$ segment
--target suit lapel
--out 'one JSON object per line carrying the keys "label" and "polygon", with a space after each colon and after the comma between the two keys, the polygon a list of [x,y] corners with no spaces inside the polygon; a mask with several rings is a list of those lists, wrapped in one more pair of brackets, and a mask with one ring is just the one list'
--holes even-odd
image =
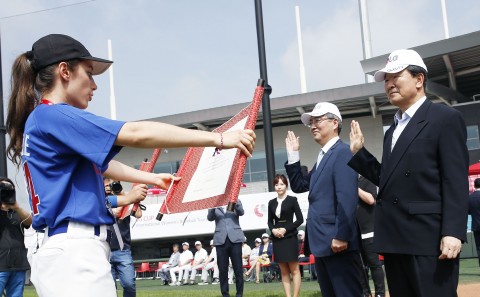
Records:
{"label": "suit lapel", "polygon": [[273,213],[275,213],[278,205],[278,202],[276,198],[274,199],[276,200],[273,200],[271,205]]}
{"label": "suit lapel", "polygon": [[310,181],[314,180],[313,184],[311,181],[310,186],[310,190],[311,192],[315,185],[319,180],[319,175],[320,175],[333,152],[336,147],[341,143],[341,142],[340,138],[324,155],[320,163],[316,169],[316,171],[314,166],[314,170],[315,170],[312,174]]}
{"label": "suit lapel", "polygon": [[401,159],[402,159],[411,143],[428,123],[426,118],[428,110],[432,103],[427,99],[418,109],[401,134],[396,143],[393,150],[389,153],[391,149],[391,134],[393,134],[393,129],[389,129],[390,133],[390,143],[387,138],[384,148],[384,154],[387,153],[387,157],[382,162],[387,161],[386,165],[381,169],[386,171],[381,173],[380,188],[381,190],[388,181]]}

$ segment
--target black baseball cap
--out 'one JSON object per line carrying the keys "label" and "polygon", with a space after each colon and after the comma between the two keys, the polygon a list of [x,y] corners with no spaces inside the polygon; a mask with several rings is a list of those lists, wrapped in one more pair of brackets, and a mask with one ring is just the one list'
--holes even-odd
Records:
{"label": "black baseball cap", "polygon": [[92,74],[95,75],[101,74],[107,70],[113,62],[108,60],[93,57],[89,52],[80,42],[69,36],[60,34],[51,34],[38,39],[32,46],[32,50],[27,52],[27,56],[31,63],[31,67],[36,71],[53,64],[74,59],[89,60],[93,62],[93,69]]}

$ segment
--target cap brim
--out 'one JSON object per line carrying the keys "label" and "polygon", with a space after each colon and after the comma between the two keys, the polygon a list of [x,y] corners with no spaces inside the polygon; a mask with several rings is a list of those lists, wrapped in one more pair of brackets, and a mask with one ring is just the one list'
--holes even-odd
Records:
{"label": "cap brim", "polygon": [[410,65],[398,65],[395,67],[386,67],[376,72],[375,71],[374,78],[376,82],[380,82],[385,80],[385,75],[388,73],[397,73],[402,71]]}
{"label": "cap brim", "polygon": [[104,73],[113,63],[114,62],[109,60],[93,57],[83,57],[85,58],[80,58],[80,59],[92,61],[93,70],[92,73],[94,75],[98,75]]}
{"label": "cap brim", "polygon": [[319,114],[314,114],[313,110],[312,112],[308,113],[305,113],[301,115],[301,120],[303,124],[307,126],[310,125],[310,121],[312,117],[320,117],[326,114],[327,113]]}

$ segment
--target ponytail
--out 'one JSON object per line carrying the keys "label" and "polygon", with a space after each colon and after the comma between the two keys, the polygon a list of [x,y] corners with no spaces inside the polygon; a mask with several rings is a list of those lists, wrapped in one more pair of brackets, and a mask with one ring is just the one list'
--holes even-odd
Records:
{"label": "ponytail", "polygon": [[15,165],[20,166],[21,162],[21,158],[23,134],[25,126],[26,120],[37,104],[37,101],[35,89],[35,74],[30,65],[26,52],[17,57],[12,67],[11,84],[11,94],[9,100],[6,127],[7,131],[10,136],[10,142],[7,147],[7,156]]}
{"label": "ponytail", "polygon": [[[42,95],[53,89],[55,81],[55,72],[58,66],[58,62],[40,69],[37,72],[32,69],[30,61],[33,57],[31,52],[27,52],[17,57],[12,67],[11,84],[11,94],[9,100],[6,128],[10,136],[10,142],[7,148],[7,156],[18,168],[21,164],[21,159],[23,136],[26,122],[28,117],[35,107],[39,104],[39,100]],[[81,61],[77,59],[65,61],[70,70],[74,71]]]}

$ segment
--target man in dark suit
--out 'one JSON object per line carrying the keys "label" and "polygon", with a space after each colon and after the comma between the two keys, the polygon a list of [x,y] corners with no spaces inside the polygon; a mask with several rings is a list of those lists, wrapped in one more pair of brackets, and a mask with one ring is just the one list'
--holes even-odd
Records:
{"label": "man in dark suit", "polygon": [[452,108],[442,104],[434,104],[426,98],[425,91],[427,69],[421,57],[414,50],[397,50],[390,54],[386,67],[375,73],[375,81],[384,81],[385,91],[391,103],[399,108],[395,115],[394,122],[385,134],[382,161],[381,165],[363,146],[364,140],[358,121],[351,121],[350,146],[354,155],[349,165],[379,187],[375,212],[374,233],[374,244],[376,251],[383,255],[390,296],[411,296],[457,296],[459,268],[459,255],[462,243],[466,238],[466,230],[468,203],[468,153],[466,145],[466,129],[464,121],[460,113]]}
{"label": "man in dark suit", "polygon": [[479,259],[479,266],[480,264],[480,178],[476,178],[474,182],[475,191],[470,194],[469,199],[469,213],[472,218],[472,231],[474,235],[475,243],[476,247],[477,255]]}
{"label": "man in dark suit", "polygon": [[244,285],[242,265],[242,243],[245,237],[239,223],[239,216],[244,216],[244,210],[241,201],[238,200],[233,211],[227,211],[225,207],[219,207],[208,210],[207,219],[210,221],[215,221],[215,231],[213,239],[213,244],[216,248],[218,266],[221,291],[223,297],[229,297],[228,270],[230,257],[232,265],[234,271],[236,284],[236,296],[239,297],[243,296],[243,289]]}
{"label": "man in dark suit", "polygon": [[357,174],[347,164],[352,155],[347,144],[343,143],[338,136],[341,130],[342,120],[339,110],[334,104],[323,102],[317,104],[311,113],[304,113],[301,117],[302,122],[310,128],[313,138],[321,147],[317,162],[313,167],[309,174],[302,174],[299,152],[299,140],[292,131],[288,131],[286,142],[288,160],[285,166],[290,182],[292,190],[297,193],[309,191],[309,206],[306,227],[305,249],[311,251],[315,257],[315,265],[322,296],[326,297],[337,296],[346,297],[363,295],[360,280],[362,273],[359,251],[359,239],[355,214],[357,203]]}

